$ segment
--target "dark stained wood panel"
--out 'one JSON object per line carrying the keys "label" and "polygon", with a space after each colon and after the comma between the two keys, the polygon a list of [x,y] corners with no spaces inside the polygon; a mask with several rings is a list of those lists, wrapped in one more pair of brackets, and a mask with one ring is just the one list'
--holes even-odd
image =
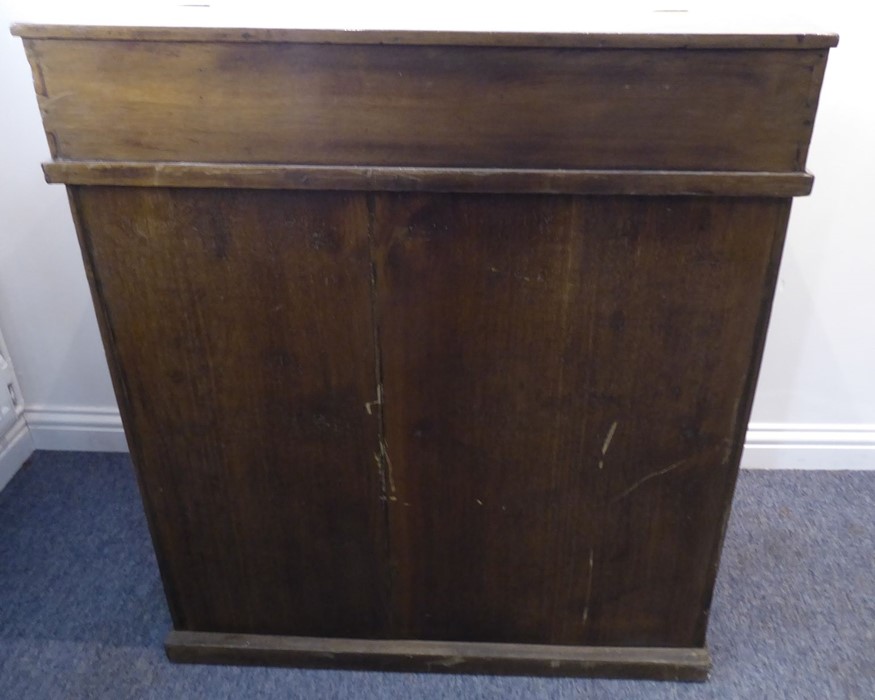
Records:
{"label": "dark stained wood panel", "polygon": [[597,49],[702,49],[806,49],[835,47],[838,43],[838,35],[811,33],[800,34],[676,33],[617,33],[575,32],[571,26],[565,32],[496,32],[399,30],[260,28],[184,27],[64,25],[16,23],[12,25],[12,34],[23,38],[60,39],[208,42],[258,42],[354,44],[485,46]]}
{"label": "dark stained wood panel", "polygon": [[161,187],[189,187],[328,190],[518,193],[587,194],[763,196],[792,196],[810,193],[814,177],[808,173],[795,172],[779,173],[741,172],[548,170],[530,170],[384,167],[311,166],[237,164],[112,162],[101,161],[65,161],[45,163],[43,168],[48,181],[68,184]]}
{"label": "dark stained wood panel", "polygon": [[193,663],[284,665],[314,668],[337,668],[416,672],[575,676],[580,675],[677,681],[706,680],[711,666],[710,655],[706,649],[580,647],[410,640],[317,639],[258,635],[239,635],[176,631],[170,633],[166,646],[170,660]]}
{"label": "dark stained wood panel", "polygon": [[804,169],[805,147],[810,137],[826,49],[799,50],[633,49],[575,50],[478,46],[355,45],[304,43],[232,43],[26,39],[45,128],[56,159],[171,161],[442,167],[644,169],[795,172]]}
{"label": "dark stained wood panel", "polygon": [[366,205],[362,194],[187,190],[89,187],[74,190],[83,248],[103,322],[109,357],[171,604],[178,629],[328,636],[385,636],[388,605],[386,539],[381,477],[373,456],[378,450],[377,417],[364,410],[376,392]]}
{"label": "dark stained wood panel", "polygon": [[789,200],[667,198],[380,194],[373,199],[378,318],[384,402],[385,440],[394,489],[390,506],[396,633],[408,638],[608,646],[702,646],[718,548],[738,466],[740,439],[747,416]]}

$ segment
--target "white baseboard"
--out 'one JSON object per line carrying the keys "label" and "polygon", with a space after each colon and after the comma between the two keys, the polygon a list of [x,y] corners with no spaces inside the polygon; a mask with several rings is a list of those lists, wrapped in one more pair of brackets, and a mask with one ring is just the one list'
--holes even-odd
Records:
{"label": "white baseboard", "polygon": [[4,436],[0,440],[0,492],[4,488],[34,451],[34,446],[31,433],[26,423],[23,414],[18,419]]}
{"label": "white baseboard", "polygon": [[35,406],[26,408],[24,414],[36,449],[53,450],[111,452],[127,452],[128,448],[120,417],[117,409],[69,406]]}
{"label": "white baseboard", "polygon": [[875,424],[801,424],[779,423],[751,423],[747,433],[741,464],[742,468],[765,469],[875,470]]}
{"label": "white baseboard", "polygon": [[[741,464],[742,468],[767,469],[875,470],[875,424],[807,424],[785,423],[751,423],[748,430]],[[85,407],[59,407],[35,406],[25,410],[25,417],[36,449],[124,452],[128,450],[119,415],[116,409]]]}

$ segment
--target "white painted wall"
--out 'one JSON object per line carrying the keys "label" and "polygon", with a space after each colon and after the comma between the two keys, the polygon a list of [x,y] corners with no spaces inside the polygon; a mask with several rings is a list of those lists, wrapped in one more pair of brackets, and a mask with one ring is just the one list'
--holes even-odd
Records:
{"label": "white painted wall", "polygon": [[[64,188],[46,186],[39,165],[50,157],[41,125],[29,67],[20,42],[9,35],[7,29],[16,11],[7,3],[0,5],[0,92],[3,102],[0,112],[0,245],[0,321],[19,380],[27,420],[36,446],[53,446],[86,449],[125,449],[116,407]],[[105,417],[108,412],[115,417],[115,434],[91,430],[96,417]],[[41,426],[47,416],[56,425],[58,411],[67,419],[65,430],[46,433]]]}
{"label": "white painted wall", "polygon": [[840,45],[830,55],[808,165],[817,178],[812,196],[794,201],[789,231],[754,414],[755,421],[853,423],[875,421],[875,209],[872,205],[875,155],[875,90],[871,89],[875,62],[871,42],[872,18],[861,2],[854,11],[849,3],[824,4],[841,34]]}
{"label": "white painted wall", "polygon": [[40,120],[29,67],[20,41],[7,34],[11,13],[7,5],[0,5],[0,91],[3,101],[0,117],[0,225],[0,321],[18,374],[25,402],[29,405],[76,405],[115,406],[114,400],[64,188],[46,185],[39,165],[50,157]]}
{"label": "white painted wall", "polygon": [[[872,15],[865,5],[855,0],[812,2],[781,0],[769,8],[812,17],[819,28],[841,34],[841,44],[831,53],[808,165],[817,177],[813,195],[795,202],[745,459],[747,466],[875,467],[875,208],[871,203],[875,157],[875,92],[870,85],[875,71],[875,52],[871,50]],[[23,48],[4,29],[12,19],[34,18],[33,1],[0,0],[0,134],[0,319],[19,378],[34,438],[39,447],[124,449],[115,404],[63,187],[45,185],[38,164],[49,158]],[[572,4],[541,2],[539,28],[569,29],[562,16]],[[688,7],[693,14],[706,3],[680,1],[660,4],[661,9]],[[738,16],[761,12],[757,3],[731,5]],[[77,13],[78,3],[65,8],[66,16]],[[408,18],[415,3],[405,3]],[[420,16],[421,27],[434,20]]]}
{"label": "white painted wall", "polygon": [[[842,1],[801,3],[827,27],[841,35],[839,47],[830,53],[808,164],[816,179],[812,196],[795,200],[789,230],[743,464],[747,466],[850,467],[875,468],[875,209],[872,205],[875,155],[875,92],[870,88],[875,70],[875,57],[870,46],[874,15],[869,3]],[[800,4],[783,0],[778,4],[799,9]]]}

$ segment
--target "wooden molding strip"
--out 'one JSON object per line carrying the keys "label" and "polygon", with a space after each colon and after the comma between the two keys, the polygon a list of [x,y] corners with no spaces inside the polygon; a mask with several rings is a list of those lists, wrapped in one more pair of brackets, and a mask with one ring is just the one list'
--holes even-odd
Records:
{"label": "wooden molding strip", "polygon": [[224,164],[81,161],[54,161],[43,165],[47,182],[74,185],[105,185],[151,187],[230,188],[329,190],[460,192],[481,193],[528,193],[614,195],[685,195],[790,197],[810,194],[814,177],[809,173],[589,170],[551,170],[450,168]]}
{"label": "wooden molding strip", "polygon": [[703,681],[707,678],[711,665],[709,652],[703,648],[599,647],[405,640],[374,640],[172,631],[164,644],[170,661],[189,663],[235,664],[423,672],[558,676],[588,676],[683,681]]}
{"label": "wooden molding strip", "polygon": [[32,24],[19,23],[11,26],[12,34],[23,38],[38,39],[111,40],[202,42],[274,42],[297,43],[490,46],[526,48],[701,49],[749,48],[754,49],[813,49],[834,47],[839,43],[837,34],[668,34],[487,32],[458,31],[344,30],[274,28],[140,27],[112,26]]}

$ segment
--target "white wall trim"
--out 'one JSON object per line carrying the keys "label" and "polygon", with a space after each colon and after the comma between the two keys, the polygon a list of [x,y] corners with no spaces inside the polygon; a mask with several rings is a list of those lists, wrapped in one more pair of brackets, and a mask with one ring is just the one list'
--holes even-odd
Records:
{"label": "white wall trim", "polygon": [[110,452],[127,452],[128,448],[118,410],[111,408],[72,406],[37,406],[26,407],[24,414],[32,435],[35,449]]}
{"label": "white wall trim", "polygon": [[751,423],[748,429],[741,464],[742,468],[765,469],[875,470],[875,424],[839,424]]}
{"label": "white wall trim", "polygon": [[0,492],[4,488],[34,451],[34,445],[31,433],[26,423],[24,416],[20,415],[8,432],[0,438]]}
{"label": "white wall trim", "polygon": [[[769,423],[751,423],[747,433],[741,466],[750,469],[780,469],[875,470],[875,424]],[[128,450],[118,410],[96,407],[60,406],[31,406],[24,412],[35,449],[123,452]]]}

